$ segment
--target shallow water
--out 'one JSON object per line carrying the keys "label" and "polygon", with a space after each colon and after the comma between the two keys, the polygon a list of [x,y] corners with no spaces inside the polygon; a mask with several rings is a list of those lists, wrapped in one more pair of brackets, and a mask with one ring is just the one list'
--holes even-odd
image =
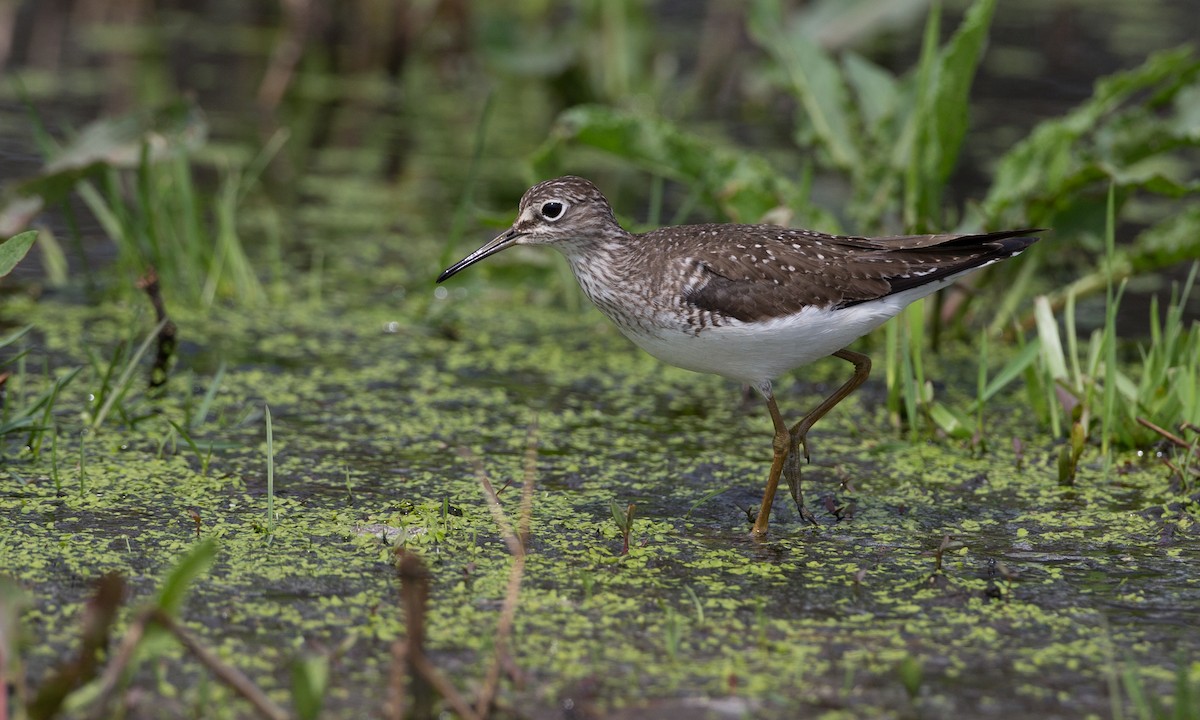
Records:
{"label": "shallow water", "polygon": [[[135,404],[155,413],[132,434],[113,424],[86,438],[84,490],[79,490],[78,437],[66,422],[58,438],[60,492],[55,491],[51,457],[9,459],[3,503],[10,527],[0,542],[0,561],[31,590],[36,610],[27,615],[30,672],[36,678],[69,647],[79,606],[94,578],[113,568],[129,577],[136,605],[196,537],[189,510],[201,516],[201,536],[222,539],[217,565],[198,581],[182,614],[189,626],[268,689],[287,686],[286,662],[295,655],[354,641],[334,666],[330,706],[337,715],[374,711],[382,698],[390,639],[402,628],[388,546],[371,535],[382,525],[402,529],[433,571],[428,632],[434,659],[465,689],[479,680],[487,659],[508,568],[507,555],[461,446],[473,451],[502,493],[507,511],[515,517],[529,422],[536,416],[537,469],[531,546],[513,640],[514,658],[527,677],[524,688],[505,687],[503,700],[516,716],[560,715],[565,703],[605,714],[653,710],[669,717],[695,713],[697,702],[719,717],[728,697],[756,717],[790,717],[797,709],[879,716],[1077,716],[1108,711],[1108,675],[1130,669],[1152,697],[1170,697],[1174,668],[1198,651],[1195,508],[1142,512],[1173,500],[1164,470],[1150,462],[1110,477],[1090,455],[1074,488],[1058,487],[1054,448],[1024,433],[1020,411],[997,411],[995,450],[978,458],[957,443],[896,443],[881,416],[857,396],[816,428],[805,483],[820,527],[807,526],[782,498],[768,539],[752,541],[745,509],[756,505],[769,458],[769,422],[758,408],[743,407],[733,384],[662,367],[637,353],[594,315],[474,305],[470,312],[456,318],[463,340],[437,338],[390,309],[360,308],[323,316],[301,308],[257,317],[282,365],[262,365],[263,349],[234,350],[210,417],[194,434],[195,442],[226,441],[203,475],[198,457],[179,441],[157,451],[188,388],[173,387],[167,400]],[[56,337],[34,346],[80,347],[78,317],[121,312],[43,302],[25,309],[38,327],[57,317]],[[246,410],[272,405],[278,529],[266,535],[263,418]],[[780,392],[786,409],[811,404],[841,366],[831,361]],[[178,322],[198,348],[225,331],[220,321],[183,317]],[[171,687],[195,687],[201,669],[181,658],[165,666]],[[627,557],[609,505],[637,503]],[[915,698],[905,693],[897,668],[908,657],[924,668]],[[197,697],[182,690],[171,705],[138,707],[136,717],[189,708]],[[825,495],[854,505],[853,517],[838,521],[822,509]],[[1007,439],[1016,433],[1027,443],[1023,469],[1017,470]],[[935,554],[945,535],[955,538],[937,574]],[[486,339],[470,339],[472,327],[486,328]],[[381,331],[398,318],[402,332]]]}

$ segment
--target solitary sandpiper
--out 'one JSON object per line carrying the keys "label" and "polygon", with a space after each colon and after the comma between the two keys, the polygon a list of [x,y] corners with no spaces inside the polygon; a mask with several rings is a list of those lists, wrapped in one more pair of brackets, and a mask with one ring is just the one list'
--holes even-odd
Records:
{"label": "solitary sandpiper", "polygon": [[[799,490],[798,449],[808,461],[806,434],[817,421],[869,377],[871,359],[845,347],[899,313],[903,308],[973,270],[1017,255],[1038,239],[1025,230],[970,234],[934,234],[868,238],[836,235],[771,225],[707,224],[666,227],[636,235],[620,227],[606,198],[591,181],[571,175],[542,182],[525,191],[513,226],[440,274],[439,283],[472,264],[514,245],[550,245],[565,255],[584,293],[635,344],[664,362],[689,370],[720,375],[752,385],[765,397],[774,428],[773,458],[766,489],[753,529],[759,536],[766,532],[774,496],[789,456],[788,484],[803,513]],[[854,363],[854,375],[789,430],[779,411],[771,381],[787,371],[830,355]]]}

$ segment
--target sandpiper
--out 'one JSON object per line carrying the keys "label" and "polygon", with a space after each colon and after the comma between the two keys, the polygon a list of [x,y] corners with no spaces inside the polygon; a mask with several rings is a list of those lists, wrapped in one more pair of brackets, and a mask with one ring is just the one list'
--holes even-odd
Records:
{"label": "sandpiper", "polygon": [[[1018,255],[1038,239],[1027,229],[976,234],[944,234],[874,237],[839,236],[773,225],[707,224],[665,227],[637,235],[621,228],[607,199],[591,181],[571,175],[543,182],[525,191],[512,227],[441,273],[439,283],[474,263],[515,245],[550,245],[565,255],[584,293],[635,344],[664,362],[693,371],[720,375],[754,386],[764,397],[774,426],[773,457],[765,493],[752,531],[765,535],[774,496],[789,455],[797,462],[800,447],[808,461],[806,434],[817,421],[867,379],[871,365],[869,357],[845,347],[898,314],[903,308],[981,267]],[[854,375],[790,429],[779,412],[771,381],[792,369],[831,355],[854,363]],[[793,496],[803,513],[798,480],[788,476]]]}

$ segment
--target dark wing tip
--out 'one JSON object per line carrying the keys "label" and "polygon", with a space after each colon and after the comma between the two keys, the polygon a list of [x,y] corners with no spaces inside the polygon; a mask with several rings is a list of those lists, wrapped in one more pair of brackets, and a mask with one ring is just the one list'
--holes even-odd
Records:
{"label": "dark wing tip", "polygon": [[989,246],[995,250],[986,254],[995,257],[1003,258],[1012,257],[1019,254],[1040,239],[1034,234],[1048,231],[1042,228],[1023,228],[1025,229],[1008,230],[984,233],[964,235],[936,246],[942,248],[966,247],[981,248]]}
{"label": "dark wing tip", "polygon": [[[933,255],[947,251],[964,253],[964,255],[949,262],[937,262],[923,272],[916,272],[887,278],[891,295],[924,285],[1015,257],[1040,239],[1032,233],[1044,232],[1040,229],[1019,229],[977,234],[964,235],[914,252]],[[865,298],[842,303],[852,305],[872,298]]]}
{"label": "dark wing tip", "polygon": [[1031,235],[1021,234],[1022,235],[1001,238],[994,242],[999,246],[1001,254],[1007,253],[1008,257],[1016,256],[1038,241],[1040,238]]}

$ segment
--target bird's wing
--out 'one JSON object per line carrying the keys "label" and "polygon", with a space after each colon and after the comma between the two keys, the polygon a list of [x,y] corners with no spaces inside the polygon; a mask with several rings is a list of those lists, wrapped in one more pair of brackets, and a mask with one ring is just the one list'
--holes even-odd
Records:
{"label": "bird's wing", "polygon": [[766,225],[699,225],[664,228],[646,235],[648,253],[656,248],[673,257],[685,257],[693,266],[688,274],[694,279],[684,293],[684,301],[700,310],[749,322],[794,314],[808,306],[843,308],[890,295],[1016,255],[1037,240],[1026,229],[971,235],[922,235],[869,238],[826,235],[817,232]]}

